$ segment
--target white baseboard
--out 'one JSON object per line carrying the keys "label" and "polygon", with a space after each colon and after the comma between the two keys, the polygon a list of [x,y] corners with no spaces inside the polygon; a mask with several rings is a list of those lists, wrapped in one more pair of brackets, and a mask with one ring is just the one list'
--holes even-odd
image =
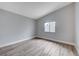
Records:
{"label": "white baseboard", "polygon": [[48,39],[49,40],[61,43],[68,44],[74,46],[76,44],[74,43],[68,42],[59,40],[51,39],[51,38],[39,37],[40,38]]}
{"label": "white baseboard", "polygon": [[[29,37],[25,39],[22,39],[17,41],[11,42],[7,44],[1,45],[0,48],[5,47],[11,45],[22,42],[22,41],[29,40],[35,37],[34,35],[33,37]],[[71,45],[75,46],[75,44],[73,43],[62,41],[57,40],[48,38],[40,37],[39,38],[49,39],[47,40],[49,40],[62,43]]]}
{"label": "white baseboard", "polygon": [[5,44],[0,46],[0,48],[5,47],[11,45],[22,42],[23,41],[29,40],[35,37],[34,35],[33,37],[29,37],[25,39],[23,39],[16,41]]}

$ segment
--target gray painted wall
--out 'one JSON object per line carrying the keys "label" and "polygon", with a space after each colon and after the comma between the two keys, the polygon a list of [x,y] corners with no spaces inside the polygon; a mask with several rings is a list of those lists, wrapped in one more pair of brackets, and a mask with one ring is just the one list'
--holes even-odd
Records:
{"label": "gray painted wall", "polygon": [[0,45],[2,45],[13,42],[24,39],[30,38],[34,36],[35,34],[35,21],[29,18],[19,15],[9,12],[5,11],[0,9]]}
{"label": "gray painted wall", "polygon": [[76,45],[75,45],[77,49],[78,55],[79,53],[79,2],[76,2],[75,5],[75,38],[76,40],[75,41]]}
{"label": "gray painted wall", "polygon": [[[74,31],[75,33],[74,26],[74,3],[73,3],[69,5],[54,12],[44,17],[39,19],[38,21],[37,19],[37,25],[38,23],[37,28],[37,36],[43,38],[45,38],[53,40],[62,42],[62,41],[70,44],[74,44]],[[44,23],[49,21],[56,21],[56,32],[54,33],[48,33],[44,32]]]}

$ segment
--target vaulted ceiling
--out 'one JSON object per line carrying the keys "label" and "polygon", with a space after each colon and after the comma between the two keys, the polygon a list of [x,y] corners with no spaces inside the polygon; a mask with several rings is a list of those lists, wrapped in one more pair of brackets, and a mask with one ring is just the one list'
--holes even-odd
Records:
{"label": "vaulted ceiling", "polygon": [[58,9],[63,7],[72,3],[73,2],[0,2],[0,9],[2,9],[12,12],[25,16],[33,19],[37,19],[46,15],[51,12],[53,12]]}

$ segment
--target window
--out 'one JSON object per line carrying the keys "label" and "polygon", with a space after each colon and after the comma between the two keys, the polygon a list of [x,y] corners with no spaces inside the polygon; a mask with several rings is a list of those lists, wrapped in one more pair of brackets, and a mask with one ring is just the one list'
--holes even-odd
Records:
{"label": "window", "polygon": [[55,32],[55,23],[57,22],[47,22],[45,23],[44,24],[44,31],[47,32]]}
{"label": "window", "polygon": [[49,32],[49,22],[45,23],[44,25],[45,29],[44,27],[45,31],[45,32]]}

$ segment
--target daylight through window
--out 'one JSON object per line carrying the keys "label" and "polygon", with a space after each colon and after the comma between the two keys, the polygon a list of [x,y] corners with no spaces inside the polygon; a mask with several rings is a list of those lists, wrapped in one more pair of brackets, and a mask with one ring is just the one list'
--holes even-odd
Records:
{"label": "daylight through window", "polygon": [[44,31],[47,32],[55,32],[55,28],[56,22],[47,22],[45,23],[44,24]]}

